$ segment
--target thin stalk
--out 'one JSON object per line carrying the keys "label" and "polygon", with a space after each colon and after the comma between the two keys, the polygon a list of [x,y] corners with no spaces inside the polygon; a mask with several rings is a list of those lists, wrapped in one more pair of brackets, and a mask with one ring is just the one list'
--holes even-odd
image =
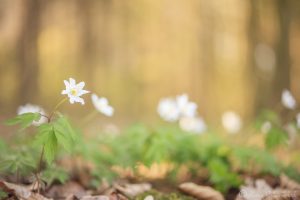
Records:
{"label": "thin stalk", "polygon": [[[42,163],[44,155],[44,149],[45,145],[43,145],[42,150],[41,152],[39,161],[37,170],[36,177],[38,183],[37,187],[38,191],[39,194],[40,192],[40,180],[39,175],[41,171],[42,167]],[[48,123],[50,123],[53,116],[55,112],[58,108],[61,105],[69,98],[65,98],[63,99],[59,102],[57,104],[54,108],[49,117],[45,116],[48,120]]]}
{"label": "thin stalk", "polygon": [[67,97],[63,99],[55,106],[48,119],[48,122],[49,124],[55,112],[58,108],[60,106],[68,99]]}

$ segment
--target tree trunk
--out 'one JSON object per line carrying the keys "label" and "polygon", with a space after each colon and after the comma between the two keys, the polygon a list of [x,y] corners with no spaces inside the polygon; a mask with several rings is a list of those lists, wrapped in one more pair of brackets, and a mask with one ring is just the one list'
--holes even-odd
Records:
{"label": "tree trunk", "polygon": [[17,56],[19,72],[19,81],[18,96],[17,103],[21,104],[29,102],[37,98],[38,92],[38,56],[38,49],[37,42],[39,30],[39,24],[40,12],[41,0],[23,0],[23,14],[19,39],[17,45]]}

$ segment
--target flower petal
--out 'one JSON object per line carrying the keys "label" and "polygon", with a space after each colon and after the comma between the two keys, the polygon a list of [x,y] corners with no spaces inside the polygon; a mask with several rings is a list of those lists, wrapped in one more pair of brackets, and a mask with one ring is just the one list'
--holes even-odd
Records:
{"label": "flower petal", "polygon": [[79,83],[76,85],[77,89],[78,87],[81,91],[85,85],[85,81],[84,83],[83,81]]}
{"label": "flower petal", "polygon": [[75,79],[71,78],[69,78],[69,83],[71,88],[72,87],[76,86],[76,82]]}

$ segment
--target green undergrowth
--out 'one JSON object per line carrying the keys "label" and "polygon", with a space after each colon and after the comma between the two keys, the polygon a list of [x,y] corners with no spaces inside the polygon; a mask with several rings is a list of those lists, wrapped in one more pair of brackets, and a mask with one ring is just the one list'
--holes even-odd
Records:
{"label": "green undergrowth", "polygon": [[[165,177],[176,183],[178,176],[178,171],[183,167],[187,167],[192,177],[197,178],[200,167],[207,169],[207,177],[209,182],[218,190],[225,193],[231,188],[238,188],[243,182],[241,174],[270,174],[274,176],[278,176],[283,172],[298,180],[300,176],[299,172],[292,166],[287,166],[277,160],[271,152],[267,150],[253,146],[249,146],[233,144],[231,141],[217,134],[210,132],[199,135],[185,132],[174,126],[161,126],[153,128],[149,128],[140,124],[131,127],[126,131],[119,135],[102,135],[96,140],[88,141],[89,146],[82,151],[86,158],[92,161],[96,166],[93,172],[94,180],[100,180],[104,177],[111,181],[118,177],[118,173],[112,171],[110,166],[120,166],[127,169],[131,169],[136,176],[140,176],[137,165],[140,164],[150,167],[153,163],[170,163],[173,167]],[[94,148],[98,148],[97,152]]]}

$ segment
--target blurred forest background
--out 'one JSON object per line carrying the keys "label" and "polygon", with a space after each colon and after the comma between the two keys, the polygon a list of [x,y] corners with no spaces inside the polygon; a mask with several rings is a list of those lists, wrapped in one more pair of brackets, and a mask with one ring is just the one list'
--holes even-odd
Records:
{"label": "blurred forest background", "polygon": [[[294,0],[143,0],[0,0],[0,104],[1,116],[11,116],[19,105],[29,103],[41,105],[49,110],[62,98],[60,94],[64,86],[62,80],[72,77],[79,81],[86,81],[87,89],[109,98],[116,111],[116,117],[123,120],[152,119],[157,117],[156,110],[157,102],[161,97],[179,94],[186,92],[199,106],[199,112],[207,119],[214,121],[227,109],[235,110],[245,118],[250,119],[260,108],[274,106],[279,102],[282,89],[289,88],[300,101],[300,0]],[[89,111],[79,105],[65,105],[63,109],[69,112],[83,113]],[[93,109],[89,101],[88,108]]]}

